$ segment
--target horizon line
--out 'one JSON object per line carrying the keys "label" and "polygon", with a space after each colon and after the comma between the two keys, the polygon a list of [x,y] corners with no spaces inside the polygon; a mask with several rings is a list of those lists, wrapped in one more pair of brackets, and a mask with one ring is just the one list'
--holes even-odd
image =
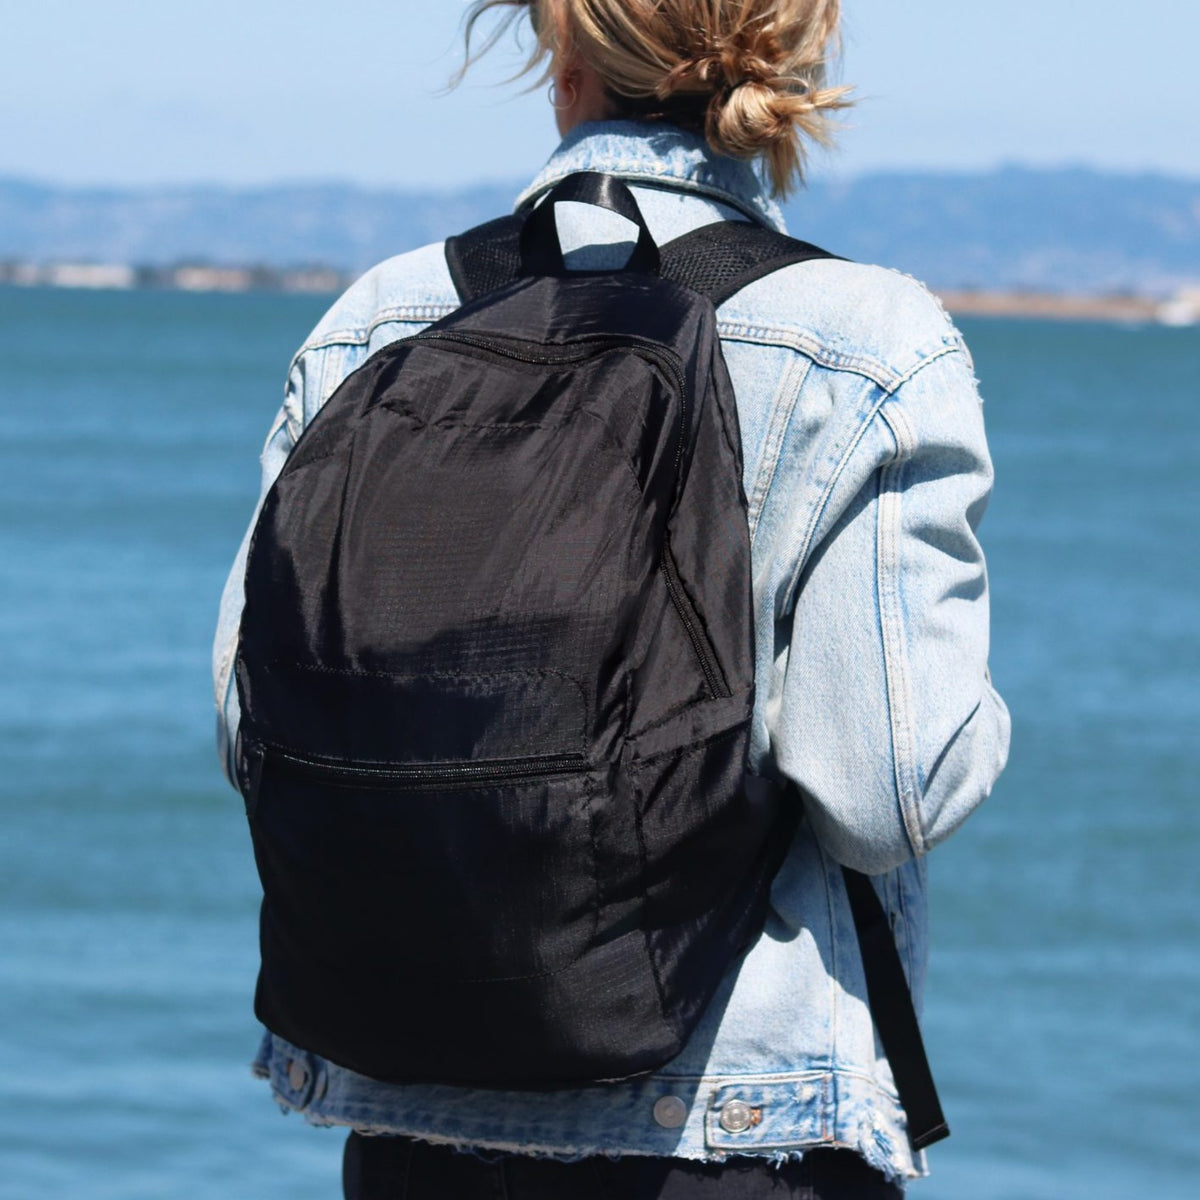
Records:
{"label": "horizon line", "polygon": [[[296,176],[257,181],[203,179],[129,182],[89,180],[66,180],[0,169],[0,185],[79,193],[134,193],[204,191],[249,194],[291,189],[335,189],[368,193],[422,196],[454,194],[468,191],[513,188],[520,191],[529,181],[519,176],[482,178],[454,183],[431,183],[420,187],[396,182],[357,180],[343,176]],[[1114,167],[1082,161],[1065,160],[1052,164],[1006,159],[987,166],[879,166],[844,172],[826,169],[815,170],[792,198],[800,196],[809,185],[849,184],[880,177],[981,178],[1007,174],[1048,175],[1084,174],[1099,178],[1130,181],[1145,179],[1200,185],[1200,168],[1195,174],[1161,167]]]}

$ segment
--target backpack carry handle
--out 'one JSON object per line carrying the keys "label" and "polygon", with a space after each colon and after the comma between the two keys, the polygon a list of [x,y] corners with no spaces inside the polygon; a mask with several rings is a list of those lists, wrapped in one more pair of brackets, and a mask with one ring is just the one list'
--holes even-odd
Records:
{"label": "backpack carry handle", "polygon": [[638,238],[633,251],[622,271],[659,272],[660,255],[635,199],[627,186],[616,177],[596,172],[581,172],[569,176],[553,188],[541,204],[530,213],[522,227],[519,241],[522,275],[561,275],[567,273],[555,218],[555,204],[565,201],[583,202],[611,211],[638,226]]}

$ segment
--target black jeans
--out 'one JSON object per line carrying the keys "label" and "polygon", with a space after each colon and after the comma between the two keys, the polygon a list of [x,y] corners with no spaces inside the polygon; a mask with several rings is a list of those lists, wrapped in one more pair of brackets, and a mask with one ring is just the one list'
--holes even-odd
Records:
{"label": "black jeans", "polygon": [[518,1156],[505,1156],[489,1161],[445,1147],[399,1137],[365,1137],[351,1132],[345,1147],[343,1172],[344,1200],[760,1200],[902,1200],[903,1192],[851,1151],[823,1149],[808,1152],[801,1162],[788,1162],[778,1169],[763,1159],[734,1158],[720,1164],[635,1156],[614,1160],[598,1157],[568,1163]]}

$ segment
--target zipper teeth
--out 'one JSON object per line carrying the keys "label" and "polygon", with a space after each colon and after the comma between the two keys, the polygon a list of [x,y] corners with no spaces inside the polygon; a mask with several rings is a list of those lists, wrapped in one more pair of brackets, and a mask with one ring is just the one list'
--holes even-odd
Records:
{"label": "zipper teeth", "polygon": [[267,747],[266,752],[271,759],[299,772],[319,776],[336,776],[380,785],[393,784],[401,787],[462,782],[480,783],[495,780],[538,777],[586,770],[588,763],[582,755],[533,756],[517,759],[489,760],[472,763],[421,764],[380,766],[356,764],[330,763]]}
{"label": "zipper teeth", "polygon": [[[663,365],[669,372],[681,393],[686,392],[683,373],[674,355],[659,343],[633,335],[609,336],[602,335],[559,345],[552,348],[536,343],[524,343],[518,339],[494,335],[473,334],[465,331],[444,331],[432,330],[413,335],[410,341],[439,341],[464,344],[489,351],[520,361],[541,365],[579,361],[611,349],[628,348]],[[538,350],[527,348],[535,345],[540,346]]]}
{"label": "zipper teeth", "polygon": [[664,545],[662,560],[665,580],[671,600],[682,621],[705,678],[710,693],[714,698],[728,696],[729,692],[720,679],[714,657],[703,630],[699,628],[693,616],[693,610],[684,593],[673,556],[668,545]]}
{"label": "zipper teeth", "polygon": [[542,346],[538,349],[531,349],[537,343],[524,343],[516,339],[454,331],[425,331],[412,337],[413,342],[434,341],[465,345],[491,352],[519,361],[541,365],[575,362],[600,353],[611,344],[616,344],[612,338],[595,338],[586,342],[563,344],[553,348]]}

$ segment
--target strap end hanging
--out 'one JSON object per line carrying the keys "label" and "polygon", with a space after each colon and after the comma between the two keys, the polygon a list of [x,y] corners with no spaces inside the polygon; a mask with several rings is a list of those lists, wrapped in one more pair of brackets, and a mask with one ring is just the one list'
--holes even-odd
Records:
{"label": "strap end hanging", "polygon": [[949,1132],[931,1072],[907,980],[884,908],[869,877],[845,867],[841,868],[860,945],[869,1006],[882,1048],[889,1062],[901,1104],[907,1117],[909,1140],[914,1150],[921,1150],[947,1137]]}

